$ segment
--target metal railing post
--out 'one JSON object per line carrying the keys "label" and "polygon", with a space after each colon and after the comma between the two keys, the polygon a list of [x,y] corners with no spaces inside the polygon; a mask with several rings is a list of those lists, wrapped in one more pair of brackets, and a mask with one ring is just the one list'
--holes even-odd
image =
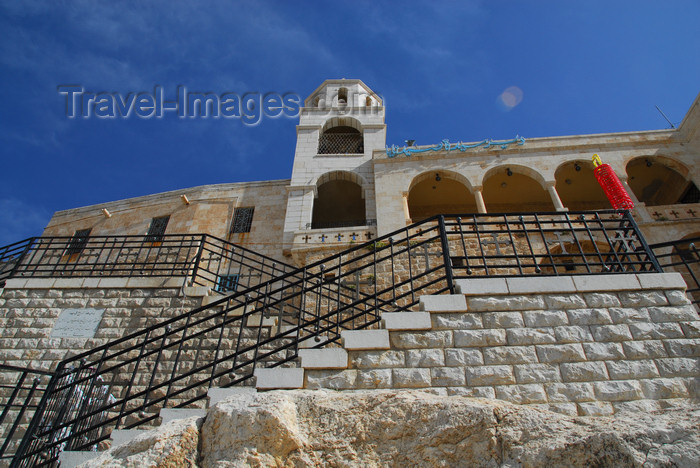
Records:
{"label": "metal railing post", "polygon": [[453,273],[449,251],[449,245],[448,241],[444,215],[439,215],[438,219],[439,233],[442,247],[444,264],[447,284],[449,290],[452,295],[455,291],[453,277]]}

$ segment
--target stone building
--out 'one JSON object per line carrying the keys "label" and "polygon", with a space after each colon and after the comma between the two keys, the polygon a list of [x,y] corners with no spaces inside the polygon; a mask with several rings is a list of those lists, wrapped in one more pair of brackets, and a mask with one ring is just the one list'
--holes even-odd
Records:
{"label": "stone building", "polygon": [[607,209],[610,205],[592,173],[591,155],[597,153],[614,168],[636,205],[634,216],[650,243],[682,239],[699,235],[700,171],[696,162],[700,154],[700,97],[695,100],[680,126],[675,129],[619,133],[474,142],[436,142],[431,146],[386,147],[386,125],[382,98],[360,80],[327,80],[306,99],[300,115],[291,179],[201,186],[57,212],[46,227],[44,236],[107,235],[162,233],[208,233],[272,257],[299,265],[306,263],[309,252],[316,259],[329,249],[367,240],[388,233],[435,214],[564,211]]}

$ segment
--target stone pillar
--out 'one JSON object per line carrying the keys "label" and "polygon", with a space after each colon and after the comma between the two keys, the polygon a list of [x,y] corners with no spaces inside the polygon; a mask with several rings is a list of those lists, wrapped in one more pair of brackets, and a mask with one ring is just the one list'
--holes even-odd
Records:
{"label": "stone pillar", "polygon": [[568,208],[564,207],[564,206],[556,190],[555,186],[555,182],[547,182],[547,189],[552,200],[556,211],[568,211]]}
{"label": "stone pillar", "polygon": [[478,211],[478,213],[482,214],[486,214],[487,212],[485,205],[484,198],[483,200],[482,189],[484,189],[480,186],[478,187],[474,187],[474,194],[477,207]]}
{"label": "stone pillar", "polygon": [[405,219],[407,223],[408,223],[412,222],[410,215],[409,207],[408,204],[408,200],[409,192],[402,192],[402,203]]}

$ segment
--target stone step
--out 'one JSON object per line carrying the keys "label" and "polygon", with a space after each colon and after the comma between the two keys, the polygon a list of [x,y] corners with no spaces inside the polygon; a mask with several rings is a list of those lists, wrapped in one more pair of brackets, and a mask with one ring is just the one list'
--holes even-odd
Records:
{"label": "stone step", "polygon": [[387,330],[427,330],[432,328],[431,318],[429,312],[384,312],[381,316],[383,327]]}
{"label": "stone step", "polygon": [[221,401],[230,397],[238,395],[245,393],[253,393],[258,391],[255,387],[231,387],[227,388],[213,387],[208,390],[207,395],[209,399],[209,408]]}
{"label": "stone step", "polygon": [[161,425],[171,421],[179,419],[183,419],[195,416],[200,417],[205,417],[207,412],[205,409],[191,408],[164,408],[160,410],[160,416],[162,419]]}
{"label": "stone step", "polygon": [[132,440],[141,434],[147,432],[146,430],[132,429],[124,430],[120,430],[116,429],[111,432],[110,437],[112,441],[112,447],[115,447],[119,445],[122,445]]}
{"label": "stone step", "polygon": [[346,350],[341,348],[320,348],[318,349],[300,349],[298,354],[301,359],[301,366],[306,369],[343,369],[348,367],[348,354]]}
{"label": "stone step", "polygon": [[283,368],[277,367],[275,368],[256,368],[254,372],[256,379],[256,388],[265,390],[278,389],[294,389],[303,388],[304,382],[304,368]]}
{"label": "stone step", "polygon": [[101,455],[101,452],[85,451],[64,451],[59,454],[59,460],[61,468],[75,468],[85,462],[95,458]]}
{"label": "stone step", "polygon": [[457,295],[443,295],[421,296],[420,301],[420,310],[423,311],[438,313],[445,312],[466,312],[467,308],[466,297],[462,294]]}
{"label": "stone step", "polygon": [[246,327],[273,327],[277,325],[277,317],[269,317],[265,318],[258,314],[254,314],[247,317]]}
{"label": "stone step", "polygon": [[341,336],[343,347],[347,350],[371,350],[390,349],[389,334],[389,330],[345,330],[341,332]]}
{"label": "stone step", "polygon": [[188,287],[183,287],[182,290],[183,295],[187,297],[204,297],[209,295],[211,291],[211,288],[203,286],[192,286]]}

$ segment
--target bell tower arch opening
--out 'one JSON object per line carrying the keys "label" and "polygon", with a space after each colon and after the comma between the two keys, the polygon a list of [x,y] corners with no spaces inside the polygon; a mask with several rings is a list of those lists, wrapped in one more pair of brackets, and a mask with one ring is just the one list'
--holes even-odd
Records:
{"label": "bell tower arch opening", "polygon": [[312,215],[311,229],[322,229],[339,227],[362,226],[366,225],[366,212],[363,185],[362,179],[355,173],[344,171],[334,171],[323,175],[318,179],[316,187],[317,195],[314,201]]}

